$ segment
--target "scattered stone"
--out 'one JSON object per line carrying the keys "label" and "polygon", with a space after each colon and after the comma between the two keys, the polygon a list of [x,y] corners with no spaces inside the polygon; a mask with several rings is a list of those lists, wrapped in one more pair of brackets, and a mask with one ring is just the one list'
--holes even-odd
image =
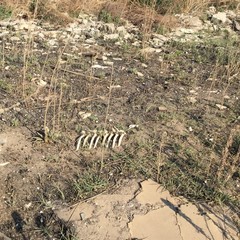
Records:
{"label": "scattered stone", "polygon": [[110,34],[104,35],[104,40],[117,40],[119,38],[119,34],[115,33],[114,34]]}
{"label": "scattered stone", "polygon": [[223,105],[219,104],[216,104],[216,106],[219,110],[223,110],[227,109],[227,107]]}
{"label": "scattered stone", "polygon": [[230,96],[226,95],[225,94],[224,99],[229,100],[230,98]]}
{"label": "scattered stone", "polygon": [[123,26],[121,26],[117,28],[117,30],[118,34],[122,37],[126,36],[128,33],[125,27]]}
{"label": "scattered stone", "polygon": [[15,42],[21,41],[20,40],[20,38],[15,36],[14,36],[10,38],[10,41]]}
{"label": "scattered stone", "polygon": [[240,31],[240,23],[236,20],[234,20],[233,23],[233,29],[236,31]]}
{"label": "scattered stone", "polygon": [[107,66],[103,66],[97,64],[95,65],[92,66],[93,70],[94,68],[97,69],[104,69],[109,68]]}
{"label": "scattered stone", "polygon": [[223,24],[226,23],[228,18],[227,19],[227,15],[226,12],[219,12],[215,14],[212,16],[212,22],[216,24],[223,23]]}
{"label": "scattered stone", "polygon": [[158,109],[160,111],[167,111],[168,109],[164,106],[159,106]]}
{"label": "scattered stone", "polygon": [[188,128],[191,133],[193,130],[193,128],[191,126]]}
{"label": "scattered stone", "polygon": [[89,113],[83,112],[79,112],[78,114],[83,120],[88,118],[93,114]]}
{"label": "scattered stone", "polygon": [[106,32],[110,33],[114,33],[115,31],[115,27],[114,23],[108,23],[104,25],[103,24],[103,28]]}
{"label": "scattered stone", "polygon": [[198,101],[197,100],[195,97],[191,96],[187,98],[190,103],[194,104]]}
{"label": "scattered stone", "polygon": [[47,82],[43,81],[45,80],[40,79],[38,83],[39,86],[43,87],[47,85]]}
{"label": "scattered stone", "polygon": [[30,202],[24,205],[25,209],[29,209],[32,205],[32,202]]}
{"label": "scattered stone", "polygon": [[144,74],[140,72],[136,71],[136,75],[139,77],[144,77]]}
{"label": "scattered stone", "polygon": [[203,22],[199,19],[201,18],[194,16],[196,17],[193,17],[189,18],[188,23],[189,26],[192,27],[202,27],[203,26]]}
{"label": "scattered stone", "polygon": [[192,94],[197,95],[198,93],[194,90],[193,90],[188,91]]}
{"label": "scattered stone", "polygon": [[140,53],[144,55],[145,54],[150,54],[156,52],[156,49],[155,48],[147,47],[148,48],[144,48],[140,50]]}

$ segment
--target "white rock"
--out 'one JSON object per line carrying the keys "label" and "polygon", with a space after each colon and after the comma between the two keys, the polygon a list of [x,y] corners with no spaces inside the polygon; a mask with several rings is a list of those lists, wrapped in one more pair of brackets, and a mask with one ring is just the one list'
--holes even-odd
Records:
{"label": "white rock", "polygon": [[109,33],[114,33],[115,31],[115,27],[114,23],[108,23],[103,25],[104,30],[108,32]]}
{"label": "white rock", "polygon": [[112,66],[114,63],[115,62],[108,61],[104,61],[104,65],[108,66]]}
{"label": "white rock", "polygon": [[58,43],[56,39],[51,39],[48,41],[48,45],[53,47],[58,45]]}
{"label": "white rock", "polygon": [[0,34],[0,38],[2,38],[8,35],[9,35],[9,31],[2,31]]}
{"label": "white rock", "polygon": [[116,29],[118,33],[121,37],[123,37],[128,34],[128,33],[125,27],[123,26],[121,26]]}
{"label": "white rock", "polygon": [[163,42],[169,41],[167,40],[169,39],[165,36],[160,34],[153,33],[153,35],[152,33],[153,37],[158,39],[162,41]]}
{"label": "white rock", "polygon": [[189,96],[191,97],[187,97],[188,101],[193,104],[194,104],[198,101],[197,100],[195,97]]}
{"label": "white rock", "polygon": [[119,34],[115,33],[116,34],[110,34],[104,35],[104,40],[117,40],[119,38]]}
{"label": "white rock", "polygon": [[99,69],[104,69],[109,68],[107,66],[103,66],[96,64],[97,65],[93,65],[92,68]]}
{"label": "white rock", "polygon": [[142,54],[147,54],[156,52],[156,49],[155,48],[147,47],[140,50],[141,55]]}
{"label": "white rock", "polygon": [[82,119],[86,119],[88,118],[93,114],[84,112],[79,112],[78,114]]}
{"label": "white rock", "polygon": [[203,26],[203,22],[201,21],[199,17],[191,17],[193,18],[189,18],[188,23],[189,26],[192,27],[202,27]]}
{"label": "white rock", "polygon": [[44,39],[45,37],[45,36],[41,31],[38,35],[38,37]]}
{"label": "white rock", "polygon": [[216,8],[214,6],[210,6],[208,12],[211,14],[215,14],[216,12]]}
{"label": "white rock", "polygon": [[15,36],[14,36],[10,38],[10,41],[15,42],[20,41],[20,38]]}
{"label": "white rock", "polygon": [[219,104],[216,104],[216,106],[219,110],[223,110],[227,109],[227,107],[223,105]]}
{"label": "white rock", "polygon": [[240,23],[235,20],[233,22],[233,29],[236,31],[240,31]]}
{"label": "white rock", "polygon": [[144,77],[144,74],[142,73],[137,71],[136,74],[138,77]]}
{"label": "white rock", "polygon": [[227,16],[226,12],[219,12],[217,13],[212,16],[212,20],[215,21],[217,21],[221,23],[225,23],[227,20],[228,19]]}
{"label": "white rock", "polygon": [[193,90],[188,91],[192,94],[197,95],[198,93],[194,90]]}
{"label": "white rock", "polygon": [[159,106],[158,109],[160,111],[167,111],[167,108],[163,106]]}
{"label": "white rock", "polygon": [[136,41],[132,43],[133,46],[140,47],[141,43],[138,41]]}
{"label": "white rock", "polygon": [[40,79],[40,81],[38,83],[39,86],[43,87],[47,85],[47,82],[43,81],[45,80]]}
{"label": "white rock", "polygon": [[96,42],[97,41],[93,38],[88,38],[90,39],[86,39],[85,42],[86,43],[91,44],[95,44]]}

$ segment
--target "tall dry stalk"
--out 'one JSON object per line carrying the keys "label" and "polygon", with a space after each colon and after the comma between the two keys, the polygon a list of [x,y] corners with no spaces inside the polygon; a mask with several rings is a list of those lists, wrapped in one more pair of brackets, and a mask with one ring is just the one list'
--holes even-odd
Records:
{"label": "tall dry stalk", "polygon": [[[112,64],[110,79],[109,84],[109,89],[107,101],[107,106],[105,115],[104,126],[104,131],[108,130],[107,129],[107,123],[109,114],[111,98],[112,97],[113,81],[114,68]],[[100,172],[101,174],[104,164],[104,151],[102,147],[101,152],[101,157]]]}
{"label": "tall dry stalk", "polygon": [[[227,141],[222,153],[222,157],[221,161],[217,174],[217,178],[220,179],[225,168],[230,165],[228,161],[229,158],[231,154],[230,152],[230,148],[233,144],[234,138],[236,135],[236,133],[240,134],[239,133],[240,126],[239,125],[235,126],[231,129],[231,130]],[[236,165],[237,161],[239,161],[239,150],[235,157],[233,163],[232,161],[232,165],[231,169],[233,170],[235,165]]]}
{"label": "tall dry stalk", "polygon": [[160,169],[161,167],[164,163],[163,153],[162,151],[167,139],[167,132],[163,132],[162,137],[160,142],[159,151],[157,157],[157,182],[159,182],[160,173]]}
{"label": "tall dry stalk", "polygon": [[2,72],[4,72],[5,68],[5,43],[6,42],[2,41]]}
{"label": "tall dry stalk", "polygon": [[145,48],[148,41],[150,37],[150,35],[152,31],[153,24],[155,20],[156,10],[155,12],[156,5],[156,1],[158,0],[152,0],[150,6],[145,6],[144,12],[143,23],[142,33],[143,35],[142,43],[142,47]]}
{"label": "tall dry stalk", "polygon": [[[56,128],[56,121],[59,121],[55,119],[57,118],[58,120],[57,107],[57,100],[60,101],[60,100],[61,99],[57,99],[57,90],[58,80],[57,75],[60,68],[60,65],[63,53],[65,52],[65,50],[69,43],[69,41],[72,36],[69,36],[65,43],[65,44],[61,50],[59,52],[58,59],[54,67],[50,81],[50,85],[49,87],[47,100],[44,115],[44,130],[47,129],[48,129],[48,114],[50,106],[51,98],[53,95],[53,110],[52,127],[52,131],[54,132]],[[61,92],[60,94],[60,98],[62,97]],[[59,110],[59,106],[58,104],[58,108]]]}

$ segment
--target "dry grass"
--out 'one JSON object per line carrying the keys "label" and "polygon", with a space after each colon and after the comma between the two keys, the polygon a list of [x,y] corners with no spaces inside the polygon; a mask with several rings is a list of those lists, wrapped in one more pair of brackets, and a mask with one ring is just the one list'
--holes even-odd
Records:
{"label": "dry grass", "polygon": [[210,5],[220,6],[225,5],[231,7],[239,5],[239,0],[165,0],[152,0],[150,1],[142,0],[68,0],[3,0],[1,3],[9,7],[13,10],[13,14],[25,13],[30,17],[35,17],[41,18],[61,24],[65,24],[70,22],[72,18],[76,16],[81,12],[97,14],[103,9],[113,16],[123,17],[140,26],[143,25],[149,27],[149,25],[163,25],[171,28],[176,25],[176,19],[171,16],[174,13],[187,13],[191,12],[193,13],[200,12],[207,8]]}

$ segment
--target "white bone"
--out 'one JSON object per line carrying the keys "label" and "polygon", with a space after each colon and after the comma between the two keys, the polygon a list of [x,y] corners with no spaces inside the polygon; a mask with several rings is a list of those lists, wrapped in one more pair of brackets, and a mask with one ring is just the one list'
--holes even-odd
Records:
{"label": "white bone", "polygon": [[100,136],[97,136],[95,143],[93,148],[96,148],[99,140],[100,138]]}
{"label": "white bone", "polygon": [[104,146],[107,139],[109,135],[110,134],[106,131],[105,130],[105,135],[103,137],[102,146]]}
{"label": "white bone", "polygon": [[97,136],[96,131],[92,137],[91,141],[90,142],[89,149],[91,149],[95,139]]}
{"label": "white bone", "polygon": [[108,138],[106,146],[106,148],[108,148],[111,140],[112,138],[113,136],[114,138],[114,133],[111,133]]}
{"label": "white bone", "polygon": [[76,151],[80,149],[78,148],[80,148],[82,139],[85,137],[85,131],[82,131],[82,135],[78,138],[77,142]]}
{"label": "white bone", "polygon": [[120,134],[116,133],[113,139],[112,148],[114,148],[115,147],[116,141],[119,135]]}
{"label": "white bone", "polygon": [[121,134],[118,141],[118,147],[120,147],[123,139],[123,137],[127,134],[123,131],[118,131],[122,133]]}
{"label": "white bone", "polygon": [[92,134],[88,134],[85,138],[82,146],[85,147],[86,143],[87,145],[88,140],[91,135]]}

